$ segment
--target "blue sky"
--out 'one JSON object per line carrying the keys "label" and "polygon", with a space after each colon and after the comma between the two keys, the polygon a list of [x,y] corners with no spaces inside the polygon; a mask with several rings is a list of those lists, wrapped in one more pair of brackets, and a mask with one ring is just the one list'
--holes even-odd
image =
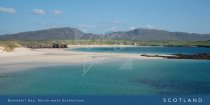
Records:
{"label": "blue sky", "polygon": [[103,33],[109,31],[130,30],[136,28],[145,28],[160,29],[172,31],[194,32],[199,33],[210,33],[210,0],[0,0],[0,34],[12,33],[35,30],[52,28],[59,27],[74,27],[86,32],[99,33]]}

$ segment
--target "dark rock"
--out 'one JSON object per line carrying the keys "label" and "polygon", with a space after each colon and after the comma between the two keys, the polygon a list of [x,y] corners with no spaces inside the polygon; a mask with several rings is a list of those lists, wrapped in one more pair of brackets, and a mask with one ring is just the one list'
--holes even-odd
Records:
{"label": "dark rock", "polygon": [[208,53],[200,53],[189,55],[191,54],[183,54],[177,53],[179,54],[174,54],[170,56],[155,55],[148,55],[144,54],[140,56],[151,57],[160,57],[170,59],[206,59],[210,60],[210,54]]}

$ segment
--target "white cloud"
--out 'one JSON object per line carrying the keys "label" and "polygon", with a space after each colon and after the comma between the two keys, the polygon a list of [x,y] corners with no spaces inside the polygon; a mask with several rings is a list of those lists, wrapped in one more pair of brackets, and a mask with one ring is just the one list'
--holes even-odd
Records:
{"label": "white cloud", "polygon": [[146,28],[151,29],[156,29],[156,26],[152,25],[146,25]]}
{"label": "white cloud", "polygon": [[16,13],[16,9],[12,8],[0,7],[0,12],[5,13],[12,14]]}
{"label": "white cloud", "polygon": [[110,25],[114,26],[113,25],[115,26],[118,25],[121,25],[121,22],[118,20],[114,20],[110,22]]}
{"label": "white cloud", "polygon": [[43,15],[47,13],[43,10],[41,9],[40,9],[34,9],[33,8],[32,13],[39,15]]}
{"label": "white cloud", "polygon": [[96,26],[92,25],[88,25],[84,24],[82,25],[78,25],[79,28],[96,28]]}
{"label": "white cloud", "polygon": [[127,30],[133,30],[137,28],[132,26],[127,28],[129,29]]}
{"label": "white cloud", "polygon": [[53,12],[51,13],[58,15],[62,14],[63,12],[60,10],[53,10]]}

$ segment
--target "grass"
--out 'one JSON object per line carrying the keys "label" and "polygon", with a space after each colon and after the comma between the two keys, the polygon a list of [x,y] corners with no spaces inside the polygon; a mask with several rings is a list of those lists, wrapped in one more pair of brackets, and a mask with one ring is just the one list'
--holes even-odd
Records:
{"label": "grass", "polygon": [[5,51],[10,52],[14,50],[17,47],[38,46],[42,46],[54,43],[63,43],[67,45],[117,45],[129,45],[146,46],[190,46],[188,47],[197,46],[205,46],[210,47],[210,40],[206,41],[137,41],[119,40],[52,40],[34,41],[26,41],[4,40],[0,40],[0,46],[4,48]]}
{"label": "grass", "polygon": [[137,45],[146,46],[190,46],[188,47],[197,46],[209,46],[210,48],[210,41],[209,40],[207,41],[148,41],[144,42],[146,41],[137,42],[136,41]]}
{"label": "grass", "polygon": [[11,52],[12,51],[16,48],[21,46],[18,42],[14,41],[0,41],[0,47],[3,47],[3,50],[7,52]]}

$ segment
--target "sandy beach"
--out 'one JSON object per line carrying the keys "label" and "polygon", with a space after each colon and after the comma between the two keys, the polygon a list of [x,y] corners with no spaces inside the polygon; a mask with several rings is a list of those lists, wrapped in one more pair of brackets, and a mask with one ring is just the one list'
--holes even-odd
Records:
{"label": "sandy beach", "polygon": [[[0,51],[0,74],[3,73],[16,72],[14,71],[24,70],[37,67],[55,66],[58,65],[69,65],[87,62],[94,61],[106,60],[111,59],[125,58],[140,59],[160,59],[162,58],[148,57],[150,58],[146,57],[140,56],[140,54],[131,54],[111,53],[100,53],[71,51],[71,48],[92,47],[117,47],[113,45],[76,45],[72,46],[69,46],[70,50],[68,52],[67,49],[37,49],[21,48],[17,48],[12,52],[4,52],[1,48]],[[122,47],[128,47],[126,46],[119,46]]]}

